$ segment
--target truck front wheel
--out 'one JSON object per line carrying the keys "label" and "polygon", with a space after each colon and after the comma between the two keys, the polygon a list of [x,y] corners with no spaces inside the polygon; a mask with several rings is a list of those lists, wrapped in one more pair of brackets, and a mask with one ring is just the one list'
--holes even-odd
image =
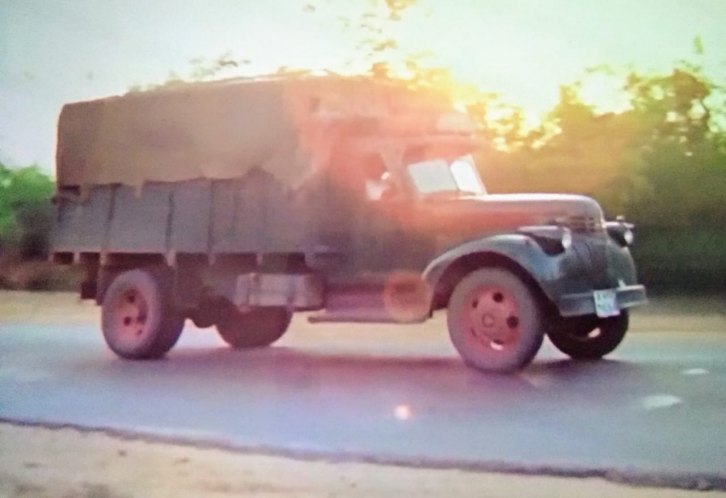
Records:
{"label": "truck front wheel", "polygon": [[488,268],[475,271],[464,277],[454,290],[449,301],[447,320],[450,335],[453,345],[468,364],[485,371],[500,372],[509,372],[522,368],[531,362],[542,344],[544,335],[541,306],[533,292],[518,278],[507,270]]}
{"label": "truck front wheel", "polygon": [[600,319],[595,316],[590,316],[567,318],[562,318],[554,322],[548,331],[548,337],[557,349],[574,359],[598,359],[614,351],[622,341],[627,331],[629,324],[629,316],[627,311],[622,311],[620,315],[615,317]]}
{"label": "truck front wheel", "polygon": [[163,274],[153,269],[136,269],[121,273],[114,278],[105,293],[102,305],[102,331],[109,348],[120,357],[128,359],[142,359],[159,358],[169,351],[178,340],[184,325],[184,318],[173,309],[168,289]]}
{"label": "truck front wheel", "polygon": [[276,307],[262,307],[243,312],[242,313],[231,305],[222,309],[216,324],[220,337],[228,344],[235,349],[247,349],[267,346],[281,338],[289,326],[292,315],[287,309]]}

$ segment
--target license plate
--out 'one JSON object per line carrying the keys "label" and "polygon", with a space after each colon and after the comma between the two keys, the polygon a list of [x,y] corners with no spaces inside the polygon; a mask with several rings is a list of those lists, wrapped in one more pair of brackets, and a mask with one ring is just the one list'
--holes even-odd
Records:
{"label": "license plate", "polygon": [[615,290],[598,290],[593,292],[596,313],[598,317],[602,318],[616,316],[620,315],[620,311],[617,305],[616,294]]}

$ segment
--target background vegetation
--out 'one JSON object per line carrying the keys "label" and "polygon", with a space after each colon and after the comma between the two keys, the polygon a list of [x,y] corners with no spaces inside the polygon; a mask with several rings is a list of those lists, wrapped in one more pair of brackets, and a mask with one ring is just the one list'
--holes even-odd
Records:
{"label": "background vegetation", "polygon": [[49,201],[54,190],[53,181],[35,166],[11,169],[0,162],[0,246],[3,256],[24,259],[42,258],[47,254],[48,246],[47,236],[51,223],[51,206]]}
{"label": "background vegetation", "polygon": [[52,205],[50,201],[54,191],[54,181],[36,166],[31,166],[12,169],[0,162],[0,287],[37,290],[44,289],[65,289],[72,288],[78,283],[78,277],[74,271],[68,268],[55,267],[47,261],[49,238],[52,222]]}
{"label": "background vegetation", "polygon": [[621,81],[619,91],[624,100],[624,108],[617,112],[603,112],[586,103],[583,93],[588,79],[562,87],[559,102],[543,123],[534,129],[524,130],[516,114],[511,114],[507,128],[493,127],[482,117],[482,127],[499,146],[480,158],[490,187],[499,191],[567,191],[591,195],[600,201],[609,217],[622,214],[638,225],[638,241],[634,249],[641,276],[653,289],[726,290],[726,148],[724,88],[709,80],[696,64],[680,62],[667,74],[644,74],[632,70],[619,74],[609,69],[599,69],[585,78],[603,75]]}

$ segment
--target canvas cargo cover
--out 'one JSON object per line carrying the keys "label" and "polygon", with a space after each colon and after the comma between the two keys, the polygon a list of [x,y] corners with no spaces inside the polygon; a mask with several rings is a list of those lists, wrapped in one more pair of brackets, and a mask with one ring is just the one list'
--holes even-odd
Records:
{"label": "canvas cargo cover", "polygon": [[415,93],[396,85],[373,83],[367,80],[336,77],[309,77],[296,79],[238,80],[183,85],[178,87],[66,105],[62,110],[58,123],[57,178],[59,187],[110,184],[142,185],[146,182],[173,182],[200,178],[221,179],[241,177],[254,168],[264,169],[288,186],[296,186],[313,170],[325,162],[333,146],[353,134],[380,133],[375,124],[388,115],[407,115],[409,123],[425,123],[424,115],[435,116],[448,106],[445,100]]}

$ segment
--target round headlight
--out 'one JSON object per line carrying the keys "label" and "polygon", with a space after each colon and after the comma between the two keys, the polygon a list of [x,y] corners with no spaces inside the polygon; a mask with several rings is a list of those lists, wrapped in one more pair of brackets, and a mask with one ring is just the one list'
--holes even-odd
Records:
{"label": "round headlight", "polygon": [[623,239],[628,246],[632,245],[634,241],[634,233],[632,229],[628,228],[626,228],[623,233]]}

